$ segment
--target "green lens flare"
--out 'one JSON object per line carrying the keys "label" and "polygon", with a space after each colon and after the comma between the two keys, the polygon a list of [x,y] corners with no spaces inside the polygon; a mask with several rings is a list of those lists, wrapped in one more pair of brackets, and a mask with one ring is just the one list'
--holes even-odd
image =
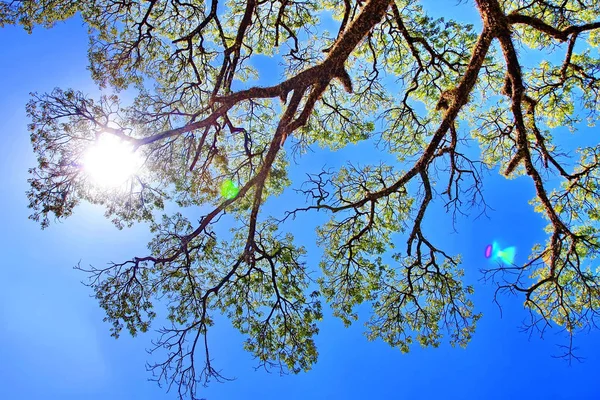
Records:
{"label": "green lens flare", "polygon": [[510,247],[505,249],[498,252],[497,257],[507,264],[513,264],[515,254],[516,250],[515,247]]}
{"label": "green lens flare", "polygon": [[512,246],[504,249],[500,249],[499,245],[495,242],[493,242],[492,247],[492,260],[499,260],[507,264],[513,264],[516,251],[516,247]]}
{"label": "green lens flare", "polygon": [[227,179],[221,185],[221,196],[229,200],[233,199],[238,195],[239,191],[239,189],[235,183],[231,180]]}

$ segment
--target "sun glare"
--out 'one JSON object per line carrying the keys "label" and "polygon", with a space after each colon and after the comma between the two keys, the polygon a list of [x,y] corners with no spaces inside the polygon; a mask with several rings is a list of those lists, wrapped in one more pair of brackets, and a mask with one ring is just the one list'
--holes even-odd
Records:
{"label": "sun glare", "polygon": [[139,153],[135,153],[131,144],[126,142],[111,134],[103,134],[98,139],[94,145],[88,149],[84,156],[83,163],[86,172],[95,185],[107,188],[120,186],[124,183],[140,168],[142,163]]}

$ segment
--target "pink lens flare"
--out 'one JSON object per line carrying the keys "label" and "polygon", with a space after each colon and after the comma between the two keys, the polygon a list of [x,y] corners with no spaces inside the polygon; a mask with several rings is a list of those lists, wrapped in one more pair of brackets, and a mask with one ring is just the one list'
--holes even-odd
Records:
{"label": "pink lens flare", "polygon": [[486,258],[490,258],[490,257],[492,253],[492,245],[487,245],[486,249],[485,250],[485,256]]}

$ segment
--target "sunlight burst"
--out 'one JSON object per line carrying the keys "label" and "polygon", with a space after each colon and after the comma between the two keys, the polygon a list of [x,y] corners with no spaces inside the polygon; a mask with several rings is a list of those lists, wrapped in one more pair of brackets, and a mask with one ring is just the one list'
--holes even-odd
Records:
{"label": "sunlight burst", "polygon": [[95,185],[107,188],[119,186],[126,182],[141,166],[142,162],[140,155],[134,152],[133,146],[129,143],[120,139],[116,136],[111,134],[102,134],[93,146],[88,149],[84,156],[83,163],[86,172]]}

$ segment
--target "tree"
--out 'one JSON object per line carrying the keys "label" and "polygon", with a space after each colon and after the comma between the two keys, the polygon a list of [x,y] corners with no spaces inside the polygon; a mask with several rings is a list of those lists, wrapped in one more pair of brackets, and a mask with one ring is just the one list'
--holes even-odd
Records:
{"label": "tree", "polygon": [[[324,300],[347,325],[358,318],[356,307],[367,301],[373,305],[367,333],[407,352],[415,340],[424,346],[437,346],[446,334],[452,344],[467,345],[479,318],[470,299],[473,288],[462,283],[460,261],[430,241],[420,225],[430,205],[441,201],[454,217],[486,208],[482,192],[483,172],[499,168],[506,177],[529,176],[536,190],[535,210],[548,218],[548,241],[535,247],[524,265],[502,265],[482,273],[497,285],[496,295],[511,293],[522,296],[531,315],[530,330],[542,332],[552,324],[564,327],[571,338],[578,331],[596,327],[600,305],[600,270],[591,268],[599,252],[599,145],[579,149],[580,157],[572,166],[567,152],[552,143],[551,131],[558,126],[575,130],[585,117],[593,125],[600,109],[600,4],[595,0],[475,0],[482,27],[429,17],[424,7],[410,0],[266,1],[93,0],[0,1],[0,24],[20,24],[30,32],[37,24],[48,27],[78,13],[90,29],[89,67],[98,86],[115,92],[95,100],[78,91],[57,89],[47,94],[34,94],[27,106],[33,147],[39,162],[31,171],[29,198],[33,219],[47,227],[51,217],[66,218],[81,200],[106,206],[106,214],[119,227],[148,221],[154,234],[149,255],[85,271],[91,274],[90,283],[116,338],[124,326],[132,335],[149,330],[155,303],[167,298],[169,327],[163,328],[155,346],[166,350],[167,360],[150,366],[158,381],[177,386],[181,397],[196,394],[197,384],[225,378],[213,367],[207,337],[214,313],[225,313],[247,338],[245,346],[263,366],[294,372],[308,370],[318,357],[314,342]],[[300,189],[307,199],[305,206],[291,209],[277,219],[260,211],[263,204],[292,184],[286,176],[288,159],[319,145],[335,149],[369,138],[403,165],[348,165],[336,171],[314,171]],[[122,186],[104,187],[92,179],[85,161],[91,147],[108,137],[131,146],[121,159],[141,155],[144,163]],[[316,282],[303,261],[305,250],[279,227],[281,221],[314,212],[326,212],[331,219],[316,232],[324,254]],[[262,74],[250,64],[256,54],[280,57],[286,76],[277,84],[262,88],[251,83]],[[159,217],[166,201],[183,207],[211,205],[196,225],[183,212]],[[522,45],[544,52],[548,58],[528,68],[517,49]],[[225,214],[237,221],[232,238],[218,237],[214,228]],[[328,12],[339,18],[338,33],[331,36],[318,22]],[[129,106],[120,104],[119,93],[127,88],[136,93]],[[470,142],[478,143],[482,157],[473,157],[466,148]],[[404,235],[406,246],[394,252],[393,239]],[[575,357],[570,339],[564,357]],[[395,78],[399,92],[393,91],[390,80]]]}

